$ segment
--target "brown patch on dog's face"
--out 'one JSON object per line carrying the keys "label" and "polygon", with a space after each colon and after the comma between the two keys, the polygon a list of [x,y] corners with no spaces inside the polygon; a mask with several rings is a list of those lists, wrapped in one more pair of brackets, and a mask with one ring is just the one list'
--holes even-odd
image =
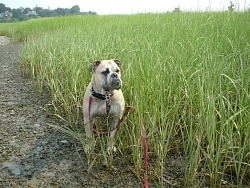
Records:
{"label": "brown patch on dog's face", "polygon": [[111,59],[118,65],[116,66],[121,67],[121,62],[120,61],[116,59]]}
{"label": "brown patch on dog's face", "polygon": [[89,70],[90,72],[95,70],[99,65],[101,62],[100,60],[96,60],[96,62],[95,60],[89,68]]}

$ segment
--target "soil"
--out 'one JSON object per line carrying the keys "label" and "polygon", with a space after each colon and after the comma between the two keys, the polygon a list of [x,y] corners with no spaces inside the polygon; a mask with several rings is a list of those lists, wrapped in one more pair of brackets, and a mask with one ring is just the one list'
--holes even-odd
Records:
{"label": "soil", "polygon": [[[118,158],[115,165],[116,171],[109,170],[99,165],[94,163],[90,170],[87,162],[87,158],[83,151],[82,145],[75,139],[67,135],[48,126],[46,123],[58,125],[60,120],[54,116],[48,116],[42,108],[49,103],[50,98],[45,94],[38,94],[34,88],[30,78],[23,78],[20,66],[20,51],[24,44],[22,43],[10,43],[10,39],[6,37],[0,36],[0,134],[0,187],[8,188],[10,187],[19,188],[28,187],[33,188],[37,187],[42,188],[54,187],[52,188],[75,187],[143,187],[143,181],[136,176],[132,165],[125,165],[121,164],[121,160]],[[183,165],[181,160],[168,160],[167,170],[165,174],[166,182],[166,187],[181,187],[183,174]]]}

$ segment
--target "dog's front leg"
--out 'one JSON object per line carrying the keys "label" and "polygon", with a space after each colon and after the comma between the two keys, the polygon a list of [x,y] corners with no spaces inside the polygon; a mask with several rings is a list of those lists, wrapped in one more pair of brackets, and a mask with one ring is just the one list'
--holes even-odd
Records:
{"label": "dog's front leg", "polygon": [[92,123],[90,119],[89,121],[89,117],[84,117],[84,123],[86,136],[87,140],[85,145],[84,148],[85,153],[88,154],[91,150],[93,142],[93,135],[90,123]]}
{"label": "dog's front leg", "polygon": [[110,132],[110,135],[107,146],[107,152],[109,153],[113,151],[116,151],[116,149],[114,145],[114,141],[116,134],[117,130],[116,127],[118,123],[118,120],[120,120],[116,117],[114,117],[114,119],[111,129],[112,130],[114,131]]}

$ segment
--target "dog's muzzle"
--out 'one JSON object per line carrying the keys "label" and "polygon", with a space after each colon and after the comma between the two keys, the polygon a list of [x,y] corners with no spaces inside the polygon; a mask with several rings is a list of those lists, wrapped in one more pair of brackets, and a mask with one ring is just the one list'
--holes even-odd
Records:
{"label": "dog's muzzle", "polygon": [[121,89],[122,82],[119,76],[119,74],[115,73],[113,73],[109,75],[110,76],[105,79],[107,79],[105,84],[103,85],[103,89],[106,91],[108,91],[112,89],[116,89],[117,90]]}

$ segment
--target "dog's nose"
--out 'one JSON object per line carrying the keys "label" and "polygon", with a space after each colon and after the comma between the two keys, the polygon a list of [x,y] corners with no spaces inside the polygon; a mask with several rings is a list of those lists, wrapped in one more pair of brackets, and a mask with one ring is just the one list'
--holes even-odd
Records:
{"label": "dog's nose", "polygon": [[116,73],[112,73],[111,76],[111,78],[118,78],[118,74]]}

